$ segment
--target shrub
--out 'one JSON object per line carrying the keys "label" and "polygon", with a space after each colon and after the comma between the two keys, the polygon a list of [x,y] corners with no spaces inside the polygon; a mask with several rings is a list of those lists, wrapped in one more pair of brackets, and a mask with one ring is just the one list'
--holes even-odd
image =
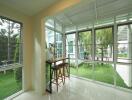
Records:
{"label": "shrub", "polygon": [[22,68],[20,67],[21,68],[17,68],[15,72],[15,78],[17,83],[22,83]]}

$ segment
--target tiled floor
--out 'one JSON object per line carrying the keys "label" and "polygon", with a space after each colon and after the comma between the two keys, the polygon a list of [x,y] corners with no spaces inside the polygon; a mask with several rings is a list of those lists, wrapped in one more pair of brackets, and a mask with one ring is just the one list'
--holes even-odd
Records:
{"label": "tiled floor", "polygon": [[67,80],[66,84],[62,87],[59,88],[59,92],[58,93],[54,91],[52,95],[48,94],[43,96],[38,95],[34,92],[30,92],[24,93],[14,99],[15,100],[132,100],[132,91],[131,93],[127,92],[124,92],[114,88],[110,87],[108,87],[98,84],[84,80],[72,77],[71,78],[70,80]]}

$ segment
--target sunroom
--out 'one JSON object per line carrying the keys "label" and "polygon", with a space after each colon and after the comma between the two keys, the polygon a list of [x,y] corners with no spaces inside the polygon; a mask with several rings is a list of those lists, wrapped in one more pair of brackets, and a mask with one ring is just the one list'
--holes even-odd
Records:
{"label": "sunroom", "polygon": [[[23,1],[11,0],[13,1],[8,0],[6,1],[0,1],[0,100],[7,99],[22,100],[35,99],[41,100],[44,98],[47,100],[51,99],[61,100],[65,99],[69,100],[80,99],[86,100],[93,97],[93,100],[105,100],[105,98],[116,100],[120,100],[124,99],[129,100],[132,96],[131,94],[132,90],[132,13],[131,8],[132,2],[129,0],[64,0],[61,1],[57,0],[42,0],[38,3],[37,1],[33,0],[26,1],[27,3]],[[94,95],[90,92],[95,92],[95,95]],[[102,95],[107,92],[106,96]],[[17,6],[14,6],[16,2]],[[102,91],[99,93],[97,92]]]}

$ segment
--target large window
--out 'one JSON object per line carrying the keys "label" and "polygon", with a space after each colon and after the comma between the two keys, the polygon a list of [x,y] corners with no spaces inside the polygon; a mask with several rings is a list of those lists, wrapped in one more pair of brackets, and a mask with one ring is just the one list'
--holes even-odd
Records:
{"label": "large window", "polygon": [[22,88],[22,61],[23,63],[22,54],[22,48],[21,31],[21,24],[14,21],[9,20],[2,17],[0,17],[0,99],[3,99],[21,90]]}
{"label": "large window", "polygon": [[63,36],[62,33],[60,33],[56,32],[56,45],[55,43],[56,47],[55,51],[56,50],[55,52],[57,53],[55,54],[57,58],[63,57],[63,38],[62,40]]}
{"label": "large window", "polygon": [[[67,36],[66,40],[67,40],[66,44],[68,52],[67,50],[68,55],[69,54],[77,55],[76,53],[78,53],[78,57],[71,65],[71,74],[73,74],[80,77],[83,77],[97,81],[114,85],[121,87],[132,89],[132,84],[131,80],[132,72],[132,66],[131,68],[132,62],[132,38],[131,40],[132,34],[132,25],[130,24],[122,24],[124,25],[119,25],[118,24],[117,29],[114,30],[114,27],[110,26],[102,27],[95,27],[93,28],[94,32],[82,30],[78,33],[78,36],[74,34],[69,34],[65,35]],[[94,56],[95,60],[91,58]],[[78,43],[75,42],[77,39]],[[117,47],[116,47],[113,45],[117,45]],[[117,32],[114,31],[117,30]],[[116,62],[116,64],[113,63]]]}
{"label": "large window", "polygon": [[46,29],[46,41],[47,45],[46,43],[47,47],[48,48],[49,48],[51,44],[53,47],[53,54],[55,58],[58,58],[63,56],[63,38],[62,40],[63,36],[62,38],[62,33],[59,33],[47,28]]}
{"label": "large window", "polygon": [[51,44],[53,49],[52,51],[54,52],[52,52],[54,56],[54,58],[59,58],[63,56],[63,38],[62,29],[62,25],[58,22],[53,19],[48,19],[45,24],[46,26],[45,30],[46,34],[46,42],[47,48],[48,50]]}
{"label": "large window", "polygon": [[132,89],[131,87],[132,87],[131,77],[132,73],[132,65],[131,67],[132,63],[132,55],[131,57],[132,53],[131,55],[132,49],[132,41],[131,39],[132,35],[131,31],[132,29],[132,25],[130,24],[123,24],[125,25],[120,25],[118,26],[117,41],[118,46],[117,49],[118,53],[117,51],[117,62],[118,62],[116,66],[116,69],[117,75],[120,75],[124,84],[120,84],[122,83],[118,80],[116,80],[117,87],[118,86]]}
{"label": "large window", "polygon": [[[113,64],[105,63],[94,63],[94,72],[93,76],[95,76],[93,78],[94,80],[106,83],[110,84],[114,84],[114,74],[115,72],[113,68]],[[117,79],[121,80],[119,79],[121,79],[119,75],[118,74]]]}
{"label": "large window", "polygon": [[69,55],[71,53],[73,53],[73,41],[69,41],[68,44],[68,51]]}
{"label": "large window", "polygon": [[54,31],[47,28],[46,29],[46,39],[47,47],[49,47],[49,44],[54,44],[55,39],[54,41],[54,35],[55,37]]}
{"label": "large window", "polygon": [[66,34],[66,52],[67,58],[69,54],[70,58],[75,58],[75,33],[71,33],[73,34]]}
{"label": "large window", "polygon": [[92,47],[91,49],[92,45],[92,42],[91,31],[85,31],[83,32],[79,32],[78,38],[78,42],[79,56],[80,59],[92,60]]}
{"label": "large window", "polygon": [[122,26],[118,26],[118,35],[117,33],[118,37],[117,41],[118,45],[118,56],[116,57],[118,57],[117,61],[120,62],[128,62],[129,58],[129,51],[128,53],[129,49],[129,30],[128,25],[120,25]]}
{"label": "large window", "polygon": [[96,29],[95,32],[95,46],[96,44],[95,49],[95,60],[100,61],[113,61],[113,32],[112,27],[108,27],[110,28],[106,28]]}

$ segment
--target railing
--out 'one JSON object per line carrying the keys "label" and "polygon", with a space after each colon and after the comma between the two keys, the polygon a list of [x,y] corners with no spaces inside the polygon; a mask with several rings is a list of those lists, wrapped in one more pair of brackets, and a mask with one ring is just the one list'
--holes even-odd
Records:
{"label": "railing", "polygon": [[9,61],[5,60],[0,62],[2,62],[2,64],[0,66],[0,72],[3,71],[4,71],[5,74],[7,70],[15,69],[21,67],[23,67],[23,65],[19,63],[13,63],[13,61]]}

